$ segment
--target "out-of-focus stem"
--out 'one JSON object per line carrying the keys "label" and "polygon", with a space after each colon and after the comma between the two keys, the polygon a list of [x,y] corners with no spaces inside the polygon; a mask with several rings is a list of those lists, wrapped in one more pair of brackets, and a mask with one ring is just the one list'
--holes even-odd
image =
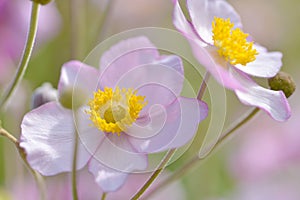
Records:
{"label": "out-of-focus stem", "polygon": [[74,153],[73,157],[72,172],[72,188],[73,200],[78,200],[77,183],[77,158],[78,146],[78,142],[79,140],[77,130],[75,133]]}
{"label": "out-of-focus stem", "polygon": [[147,181],[137,193],[133,196],[131,200],[138,200],[151,185],[154,181],[156,179],[166,166],[167,164],[175,153],[176,151],[176,149],[172,149],[168,151],[166,155],[161,162],[158,167],[150,177]]}
{"label": "out-of-focus stem", "polygon": [[101,200],[105,200],[107,196],[107,193],[104,192],[102,195]]}
{"label": "out-of-focus stem", "polygon": [[24,51],[20,62],[17,71],[13,80],[2,96],[0,100],[0,111],[10,97],[18,86],[20,82],[23,78],[27,68],[32,52],[36,36],[38,26],[38,22],[39,10],[40,6],[37,2],[32,2],[31,16],[30,20],[29,31],[28,33]]}

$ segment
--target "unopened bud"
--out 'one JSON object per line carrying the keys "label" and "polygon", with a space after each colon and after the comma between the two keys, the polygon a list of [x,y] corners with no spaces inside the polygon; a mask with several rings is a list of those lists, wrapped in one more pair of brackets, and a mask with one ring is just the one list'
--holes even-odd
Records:
{"label": "unopened bud", "polygon": [[33,109],[38,107],[42,105],[51,101],[57,101],[58,97],[58,94],[56,89],[54,89],[50,83],[44,83],[43,85],[37,88],[34,92],[32,96],[31,107]]}
{"label": "unopened bud", "polygon": [[279,90],[283,91],[285,95],[287,98],[291,96],[294,92],[296,88],[296,85],[294,81],[290,75],[284,72],[279,72],[277,75],[269,79],[268,80],[269,85],[272,90],[279,91]]}
{"label": "unopened bud", "polygon": [[60,96],[59,97],[59,101],[63,107],[67,108],[68,109],[77,109],[82,106],[85,102],[84,93],[79,90],[77,90],[73,91],[73,88],[68,88],[64,90],[66,91],[61,92]]}
{"label": "unopened bud", "polygon": [[51,0],[30,0],[32,1],[39,4],[44,5],[45,5],[51,2]]}

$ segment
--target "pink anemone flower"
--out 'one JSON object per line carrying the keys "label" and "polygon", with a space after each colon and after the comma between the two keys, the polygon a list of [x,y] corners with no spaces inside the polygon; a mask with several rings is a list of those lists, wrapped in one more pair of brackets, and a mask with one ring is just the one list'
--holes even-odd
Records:
{"label": "pink anemone flower", "polygon": [[27,159],[32,168],[47,176],[57,174],[61,172],[71,171],[75,138],[77,133],[79,137],[77,164],[77,168],[80,169],[88,164],[89,171],[93,174],[98,185],[106,192],[117,190],[124,182],[129,173],[146,169],[148,165],[147,157],[149,153],[159,152],[182,146],[192,139],[196,132],[199,124],[208,114],[208,109],[205,103],[194,98],[188,98],[180,96],[184,79],[184,73],[181,59],[174,55],[160,55],[156,47],[146,37],[138,37],[122,41],[112,47],[102,55],[100,62],[100,71],[78,61],[72,61],[63,65],[58,86],[59,102],[49,102],[31,111],[25,115],[21,126],[22,130],[20,145],[27,152]]}
{"label": "pink anemone flower", "polygon": [[174,4],[174,12],[173,21],[175,26],[188,40],[193,50],[194,55],[197,59],[214,77],[217,81],[225,87],[234,91],[238,98],[243,104],[258,107],[266,111],[274,119],[280,121],[286,121],[290,116],[290,108],[286,98],[282,91],[275,91],[264,88],[260,86],[252,80],[250,76],[269,78],[275,76],[279,71],[282,65],[282,54],[279,52],[268,52],[267,49],[251,41],[251,37],[242,31],[242,26],[240,17],[231,5],[223,0],[187,0],[187,7],[191,20],[187,20],[177,0],[173,0]]}

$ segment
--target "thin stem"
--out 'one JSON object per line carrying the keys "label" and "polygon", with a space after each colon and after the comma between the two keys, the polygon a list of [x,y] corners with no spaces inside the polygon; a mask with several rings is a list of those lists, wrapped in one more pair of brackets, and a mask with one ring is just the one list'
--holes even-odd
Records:
{"label": "thin stem", "polygon": [[18,146],[18,141],[14,136],[4,129],[2,128],[0,128],[0,135],[5,137],[9,139],[9,140],[17,146]]}
{"label": "thin stem", "polygon": [[75,132],[75,136],[74,153],[73,157],[72,172],[72,188],[73,200],[78,200],[77,183],[77,172],[76,174],[77,166],[77,158],[78,146],[78,142],[79,140],[77,131]]}
{"label": "thin stem", "polygon": [[201,100],[205,92],[207,87],[207,83],[209,79],[210,75],[209,71],[208,73],[207,71],[206,73],[200,86],[200,87],[197,97],[198,100]]}
{"label": "thin stem", "polygon": [[83,58],[83,54],[86,53],[85,44],[87,43],[85,42],[86,36],[86,17],[85,13],[86,7],[86,1],[78,0],[69,0],[70,12],[70,29],[71,49],[70,47],[71,53],[71,59],[81,59]]}
{"label": "thin stem", "polygon": [[184,165],[179,169],[172,174],[171,176],[164,180],[153,188],[152,192],[150,194],[146,195],[144,199],[148,199],[151,196],[159,191],[163,188],[171,183],[176,180],[177,180],[182,177],[187,173],[190,172],[206,158],[214,152],[220,145],[224,144],[224,143],[229,136],[232,136],[232,133],[245,124],[250,120],[258,113],[259,109],[255,108],[248,114],[243,117],[237,121],[224,132],[221,136],[216,143],[214,147],[205,157],[199,158],[198,155],[197,155],[192,158]]}
{"label": "thin stem", "polygon": [[101,200],[105,200],[107,196],[107,193],[104,192],[102,195]]}
{"label": "thin stem", "polygon": [[154,181],[156,179],[166,166],[169,161],[175,153],[176,151],[176,149],[170,149],[167,153],[164,158],[161,162],[158,167],[150,177],[147,181],[137,193],[133,196],[131,200],[138,200],[151,185]]}
{"label": "thin stem", "polygon": [[98,22],[98,26],[95,34],[96,34],[94,38],[95,38],[95,41],[93,42],[97,42],[97,40],[101,40],[103,37],[104,32],[103,31],[103,27],[105,27],[105,24],[108,17],[115,2],[115,0],[109,0],[107,3],[106,7],[101,17],[100,22]]}
{"label": "thin stem", "polygon": [[20,62],[17,71],[13,80],[10,85],[2,96],[0,100],[0,111],[10,97],[16,89],[23,78],[27,68],[32,52],[36,36],[38,24],[39,6],[40,6],[37,2],[32,2],[31,16],[30,21],[29,30],[26,42],[24,51]]}
{"label": "thin stem", "polygon": [[24,163],[27,168],[31,173],[34,177],[37,184],[40,190],[41,198],[42,200],[46,199],[46,189],[44,181],[42,176],[36,171],[32,169],[27,161],[26,156],[26,154],[23,148],[21,148],[17,139],[11,134],[6,130],[0,127],[0,135],[5,137],[9,139],[16,147],[18,150],[19,154],[24,162]]}

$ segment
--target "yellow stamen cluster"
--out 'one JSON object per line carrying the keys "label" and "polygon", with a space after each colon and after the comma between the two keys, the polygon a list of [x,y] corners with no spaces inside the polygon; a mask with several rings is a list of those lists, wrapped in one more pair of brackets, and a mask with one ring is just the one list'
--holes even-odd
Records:
{"label": "yellow stamen cluster", "polygon": [[212,29],[214,45],[219,48],[217,52],[233,65],[239,64],[244,65],[255,60],[258,53],[253,47],[253,42],[248,42],[247,39],[248,35],[241,31],[241,29],[237,28],[233,30],[234,24],[230,22],[230,19],[224,19],[215,17],[212,25]]}
{"label": "yellow stamen cluster", "polygon": [[100,130],[104,132],[113,133],[117,133],[118,135],[123,131],[125,131],[127,127],[132,125],[138,117],[140,112],[147,103],[144,96],[140,96],[136,95],[136,91],[133,91],[133,89],[120,89],[117,87],[114,92],[112,88],[104,88],[104,91],[99,90],[96,92],[94,92],[94,98],[90,100],[88,104],[90,109],[85,112],[90,115],[90,119],[96,127]]}

